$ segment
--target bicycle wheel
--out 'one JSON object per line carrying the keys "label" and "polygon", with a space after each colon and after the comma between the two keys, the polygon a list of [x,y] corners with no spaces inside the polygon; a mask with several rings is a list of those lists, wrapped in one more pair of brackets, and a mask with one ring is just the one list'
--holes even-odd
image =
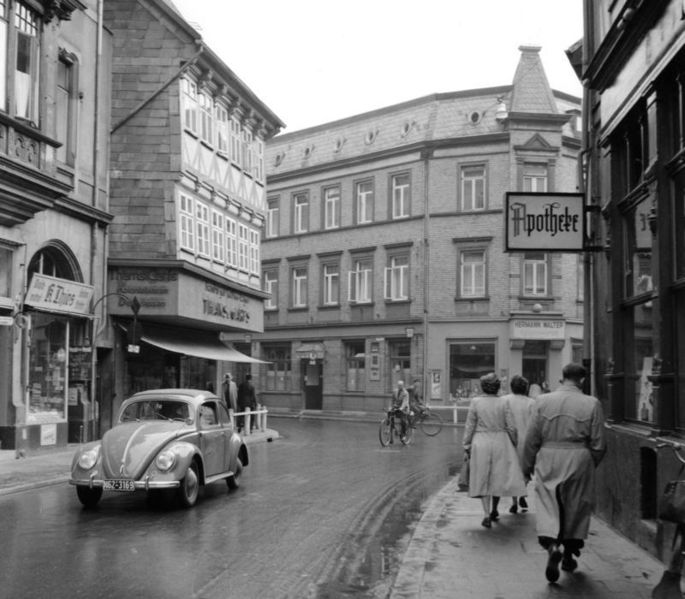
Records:
{"label": "bicycle wheel", "polygon": [[392,424],[387,417],[382,419],[379,426],[379,439],[380,443],[383,447],[387,447],[391,442],[393,433],[392,428]]}
{"label": "bicycle wheel", "polygon": [[435,436],[442,430],[443,424],[442,416],[436,412],[426,411],[420,421],[419,425],[423,433],[430,437]]}

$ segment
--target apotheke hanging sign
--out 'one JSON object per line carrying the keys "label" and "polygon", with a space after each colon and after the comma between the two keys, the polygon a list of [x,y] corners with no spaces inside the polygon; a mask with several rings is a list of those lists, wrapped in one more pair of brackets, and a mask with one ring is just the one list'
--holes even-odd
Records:
{"label": "apotheke hanging sign", "polygon": [[578,193],[553,193],[507,192],[505,199],[505,228],[506,234],[505,251],[579,252],[584,250],[585,226],[583,195]]}

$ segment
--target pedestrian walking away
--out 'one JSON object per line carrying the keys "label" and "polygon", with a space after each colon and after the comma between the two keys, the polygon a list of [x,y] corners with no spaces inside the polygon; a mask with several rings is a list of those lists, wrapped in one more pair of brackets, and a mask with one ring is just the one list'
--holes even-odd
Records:
{"label": "pedestrian walking away", "polygon": [[[525,377],[518,375],[514,375],[511,379],[510,384],[511,394],[503,396],[508,403],[510,409],[513,416],[518,438],[517,448],[517,452],[519,459],[519,463],[521,463],[523,456],[524,443],[532,416],[535,404],[535,400],[528,396],[529,382]],[[527,511],[528,507],[526,496],[523,495],[519,497],[512,497],[512,503],[509,509],[509,513],[516,514],[520,508],[523,511]]]}
{"label": "pedestrian walking away", "polygon": [[493,521],[499,520],[497,505],[500,496],[520,496],[525,494],[525,485],[516,451],[517,433],[513,416],[505,399],[497,395],[501,384],[499,378],[492,372],[480,378],[483,394],[472,399],[467,416],[463,441],[463,449],[469,461],[469,496],[481,499],[484,515],[481,525],[490,529]]}
{"label": "pedestrian walking away", "polygon": [[227,408],[235,413],[237,410],[237,397],[238,393],[237,386],[233,378],[231,373],[225,373],[223,385],[223,398]]}
{"label": "pedestrian walking away", "polygon": [[594,504],[594,485],[595,469],[605,454],[604,422],[601,404],[595,397],[585,394],[580,390],[587,371],[581,364],[570,363],[563,368],[561,386],[552,392],[537,397],[534,414],[525,441],[523,461],[523,474],[528,479],[535,474],[536,526],[539,543],[549,553],[545,572],[548,582],[556,582],[560,575],[559,568],[572,573],[578,566],[577,558],[587,538]]}
{"label": "pedestrian walking away", "polygon": [[[237,403],[239,412],[245,412],[246,408],[249,406],[251,410],[256,409],[256,399],[255,388],[251,381],[252,377],[251,374],[247,374],[243,382],[240,383],[237,392]],[[245,417],[241,415],[237,419],[237,426],[239,432],[245,428]]]}

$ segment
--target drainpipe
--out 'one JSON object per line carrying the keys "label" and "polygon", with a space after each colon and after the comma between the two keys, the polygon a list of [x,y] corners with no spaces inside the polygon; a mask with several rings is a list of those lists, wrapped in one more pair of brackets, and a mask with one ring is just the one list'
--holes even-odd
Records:
{"label": "drainpipe", "polygon": [[179,68],[179,70],[149,96],[140,102],[132,111],[113,126],[110,132],[112,134],[115,132],[137,114],[148,104],[170,85],[179,78],[192,66],[196,63],[200,56],[204,51],[204,43],[200,40],[196,40],[197,51]]}
{"label": "drainpipe", "polygon": [[429,307],[429,281],[430,251],[429,239],[430,225],[429,179],[430,159],[432,155],[432,148],[427,148],[423,150],[422,155],[424,162],[424,202],[423,233],[423,334],[423,375],[422,379],[423,391],[423,399],[426,404],[430,399],[430,383],[428,380],[428,370],[427,365],[429,337],[428,315]]}

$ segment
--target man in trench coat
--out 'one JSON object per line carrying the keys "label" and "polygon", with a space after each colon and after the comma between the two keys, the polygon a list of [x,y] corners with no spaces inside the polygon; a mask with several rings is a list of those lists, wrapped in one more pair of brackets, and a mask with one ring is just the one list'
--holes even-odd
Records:
{"label": "man in trench coat", "polygon": [[590,520],[594,504],[594,471],[606,452],[603,415],[600,402],[594,397],[585,394],[580,390],[587,371],[581,364],[570,363],[563,368],[561,386],[555,391],[538,396],[535,409],[526,438],[522,462],[523,475],[528,479],[535,473],[536,525],[539,542],[549,552],[545,575],[550,582],[558,580],[560,563],[563,570],[571,572],[577,568],[577,557],[588,535]]}

